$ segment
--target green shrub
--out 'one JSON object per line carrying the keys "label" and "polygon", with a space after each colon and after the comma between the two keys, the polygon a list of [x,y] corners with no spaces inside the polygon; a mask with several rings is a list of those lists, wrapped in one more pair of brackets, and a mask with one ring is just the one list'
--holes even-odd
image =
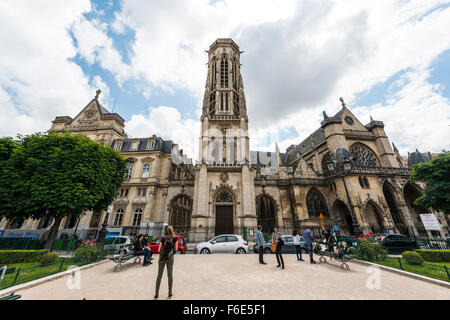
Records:
{"label": "green shrub", "polygon": [[415,265],[421,265],[424,261],[424,260],[418,253],[411,251],[405,251],[402,253],[402,257],[408,264]]}
{"label": "green shrub", "polygon": [[42,256],[41,261],[40,261],[42,264],[56,261],[59,257],[57,253],[51,252],[48,253]]}
{"label": "green shrub", "polygon": [[87,241],[83,240],[81,244],[79,246],[75,251],[74,256],[75,261],[89,263],[87,262],[92,262],[96,260],[99,260],[106,257],[107,255],[107,251],[102,248],[100,244],[99,244],[94,241]]}
{"label": "green shrub", "polygon": [[414,251],[417,252],[425,261],[434,262],[450,262],[450,250],[440,250],[422,249],[418,249]]}
{"label": "green shrub", "polygon": [[0,264],[7,264],[5,265],[16,263],[21,263],[40,262],[43,256],[49,252],[49,250],[0,250]]}
{"label": "green shrub", "polygon": [[357,245],[355,249],[352,249],[352,254],[358,259],[367,261],[371,261],[384,260],[388,254],[387,250],[375,236],[372,232],[367,234],[363,234],[357,238]]}

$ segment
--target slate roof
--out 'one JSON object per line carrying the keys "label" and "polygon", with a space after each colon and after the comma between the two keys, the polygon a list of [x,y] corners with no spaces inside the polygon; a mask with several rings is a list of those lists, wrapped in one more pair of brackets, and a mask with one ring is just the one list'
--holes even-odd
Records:
{"label": "slate roof", "polygon": [[[153,149],[147,149],[148,141],[152,138],[144,138],[122,139],[117,139],[113,141],[111,147],[114,147],[118,141],[122,141],[122,145],[121,150],[123,152],[137,152],[156,151],[160,151],[164,154],[171,154],[174,143],[170,140],[164,140],[160,137],[156,137],[156,141],[155,145]],[[139,144],[137,150],[131,150],[132,142],[138,140]]]}
{"label": "slate roof", "polygon": [[303,155],[307,153],[320,145],[326,141],[324,132],[324,128],[319,128],[304,140],[300,143],[289,150],[286,154],[284,161],[288,165],[296,160],[297,160],[297,153]]}
{"label": "slate roof", "polygon": [[256,168],[265,167],[267,163],[268,164],[271,165],[272,163],[272,157],[276,157],[276,153],[275,152],[257,151],[250,151],[250,160],[253,168],[258,167]]}

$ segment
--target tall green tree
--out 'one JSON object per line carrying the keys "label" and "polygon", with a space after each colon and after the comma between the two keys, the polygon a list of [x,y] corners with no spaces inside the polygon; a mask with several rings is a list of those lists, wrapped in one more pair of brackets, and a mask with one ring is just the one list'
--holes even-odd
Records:
{"label": "tall green tree", "polygon": [[427,185],[423,191],[423,195],[415,200],[413,204],[426,208],[431,209],[445,213],[450,215],[450,153],[448,152],[439,155],[435,158],[428,162],[417,164],[412,167],[413,172],[410,178],[410,182],[422,182]]}
{"label": "tall green tree", "polygon": [[0,167],[2,163],[2,161],[8,160],[15,149],[17,149],[19,146],[18,142],[13,139],[13,138],[8,137],[6,138],[0,138]]}
{"label": "tall green tree", "polygon": [[124,180],[126,169],[126,163],[120,154],[111,148],[93,141],[86,137],[69,134],[47,133],[49,134],[38,134],[22,137],[16,143],[19,147],[14,148],[8,160],[2,161],[2,168],[0,172],[0,216],[15,221],[31,218],[40,219],[50,216],[54,219],[45,247],[50,248],[57,235],[62,219],[67,216],[79,216],[86,210],[100,211],[105,210],[116,195]]}

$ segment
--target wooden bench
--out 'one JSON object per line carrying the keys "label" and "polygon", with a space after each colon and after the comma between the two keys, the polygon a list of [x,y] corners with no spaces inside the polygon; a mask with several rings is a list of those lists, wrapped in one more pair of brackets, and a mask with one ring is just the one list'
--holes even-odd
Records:
{"label": "wooden bench", "polygon": [[128,252],[130,253],[125,253],[118,255],[120,256],[111,257],[110,260],[111,260],[116,263],[116,264],[113,269],[114,272],[120,271],[120,269],[122,265],[123,264],[129,260],[134,258],[133,264],[137,264],[141,263],[141,256],[143,255],[137,255],[133,252]]}
{"label": "wooden bench", "polygon": [[[15,267],[11,268],[7,268],[7,266],[4,266],[0,268],[0,284],[4,278],[4,276],[14,273],[16,270],[16,268]],[[13,293],[9,295],[1,298],[0,299],[1,300],[17,300],[21,298],[21,296],[20,295],[16,295]]]}

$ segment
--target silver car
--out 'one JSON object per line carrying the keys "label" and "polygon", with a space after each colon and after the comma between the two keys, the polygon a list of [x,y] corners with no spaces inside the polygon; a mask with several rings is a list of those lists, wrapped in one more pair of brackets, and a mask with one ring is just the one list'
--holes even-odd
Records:
{"label": "silver car", "polygon": [[249,252],[248,242],[244,240],[241,235],[226,234],[217,236],[209,241],[200,243],[196,245],[194,249],[194,253],[204,254],[221,253],[226,253],[245,254]]}
{"label": "silver car", "polygon": [[125,253],[125,254],[133,252],[133,248],[132,250],[133,245],[132,240],[130,237],[126,236],[115,236],[107,238],[103,241],[104,249],[108,250],[109,253],[114,253],[118,254]]}

